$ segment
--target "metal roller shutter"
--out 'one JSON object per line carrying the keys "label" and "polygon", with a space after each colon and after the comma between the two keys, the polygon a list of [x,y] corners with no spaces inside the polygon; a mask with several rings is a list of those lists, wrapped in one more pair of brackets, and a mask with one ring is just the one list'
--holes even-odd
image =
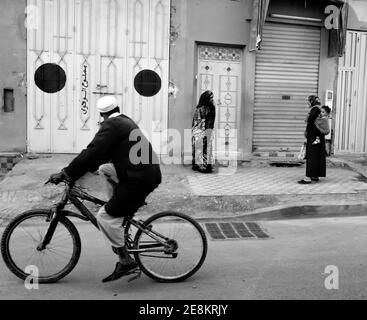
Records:
{"label": "metal roller shutter", "polygon": [[268,23],[264,27],[262,49],[257,53],[256,64],[253,145],[254,151],[262,152],[277,151],[298,151],[303,141],[303,134],[305,127],[304,121],[308,111],[307,106],[307,95],[318,94],[318,87],[320,52],[320,28],[292,25]]}

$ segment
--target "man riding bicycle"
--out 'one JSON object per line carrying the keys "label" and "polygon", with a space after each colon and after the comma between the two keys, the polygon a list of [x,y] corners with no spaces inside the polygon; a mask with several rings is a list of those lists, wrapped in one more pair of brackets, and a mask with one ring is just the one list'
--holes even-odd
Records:
{"label": "man riding bicycle", "polygon": [[[161,173],[158,159],[150,143],[133,120],[121,113],[115,96],[104,96],[98,100],[97,107],[104,120],[94,138],[84,150],[66,167],[59,173],[51,175],[50,182],[57,184],[64,180],[71,181],[76,181],[88,172],[94,172],[98,169],[100,174],[106,178],[114,187],[110,193],[111,199],[98,211],[97,218],[99,227],[108,242],[112,245],[113,251],[117,253],[119,258],[114,271],[111,275],[102,280],[104,282],[113,281],[137,269],[137,263],[130,256],[125,246],[124,234],[122,228],[122,223],[125,216],[132,216],[145,202],[146,197],[161,183]],[[134,146],[138,143],[144,148],[138,149]],[[139,150],[138,154],[133,151]]]}

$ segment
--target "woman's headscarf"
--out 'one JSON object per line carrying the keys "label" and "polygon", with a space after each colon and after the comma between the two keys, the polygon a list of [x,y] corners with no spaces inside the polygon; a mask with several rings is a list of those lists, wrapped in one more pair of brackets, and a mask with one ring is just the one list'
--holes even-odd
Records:
{"label": "woman's headscarf", "polygon": [[311,107],[318,105],[320,106],[321,105],[320,98],[318,96],[314,95],[310,95],[308,98],[309,103],[310,101]]}
{"label": "woman's headscarf", "polygon": [[206,106],[207,106],[211,107],[213,104],[211,101],[211,96],[212,98],[213,94],[211,91],[207,90],[208,91],[203,92],[200,97],[199,100],[197,107]]}
{"label": "woman's headscarf", "polygon": [[[308,133],[311,129],[311,126],[315,124],[314,123],[315,119],[319,116],[320,112],[320,108],[321,104],[319,97],[315,95],[311,95],[307,97],[310,104],[310,110],[305,120],[305,121],[307,124],[306,128],[305,137],[307,137],[307,131]],[[313,108],[317,106],[319,108]]]}
{"label": "woman's headscarf", "polygon": [[214,125],[215,117],[216,115],[215,106],[211,100],[213,93],[212,91],[207,90],[201,94],[197,108],[201,111],[199,111],[202,117],[206,119],[206,129],[213,129]]}

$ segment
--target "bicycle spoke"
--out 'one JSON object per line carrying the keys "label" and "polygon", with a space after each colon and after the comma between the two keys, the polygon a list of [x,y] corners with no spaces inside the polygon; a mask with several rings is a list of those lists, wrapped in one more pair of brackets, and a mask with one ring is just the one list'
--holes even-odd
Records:
{"label": "bicycle spoke", "polygon": [[[41,263],[42,269],[46,271],[46,269],[44,265],[43,259],[41,259],[41,254],[43,253],[39,252],[38,259],[38,261],[42,262]],[[37,265],[37,266],[40,270],[39,265]]]}
{"label": "bicycle spoke", "polygon": [[176,266],[174,263],[172,266],[174,270],[174,274],[177,274],[175,275],[179,274],[181,274],[176,272],[177,268],[176,270]]}
{"label": "bicycle spoke", "polygon": [[54,239],[58,238],[67,236],[70,234],[66,231],[68,230],[61,229],[61,231],[59,227],[57,230],[56,228],[54,235],[53,234],[53,239]]}
{"label": "bicycle spoke", "polygon": [[60,269],[64,268],[67,264],[70,259],[53,252],[49,251],[49,257],[52,261],[56,263],[58,267],[56,268]]}
{"label": "bicycle spoke", "polygon": [[165,260],[163,264],[161,264],[161,267],[162,271],[165,270],[166,267],[168,263],[168,260],[166,260],[166,262]]}
{"label": "bicycle spoke", "polygon": [[36,229],[38,233],[39,237],[39,241],[40,241],[43,239],[45,232],[44,234],[42,230],[41,229],[41,228],[39,224],[37,229]]}
{"label": "bicycle spoke", "polygon": [[69,235],[69,237],[65,236],[66,237],[56,239],[52,238],[50,244],[54,245],[59,244],[65,243],[66,242],[70,242],[71,240]]}
{"label": "bicycle spoke", "polygon": [[70,257],[65,256],[56,251],[52,249],[48,249],[50,252],[60,257],[62,257],[66,259],[69,259]]}
{"label": "bicycle spoke", "polygon": [[79,259],[80,249],[75,241],[79,241],[80,247],[80,239],[74,237],[78,235],[75,228],[69,220],[60,220],[50,242],[44,250],[37,251],[37,248],[41,243],[49,228],[50,223],[47,219],[49,213],[39,212],[26,212],[17,219],[13,220],[15,224],[12,228],[8,228],[9,231],[5,245],[5,249],[8,253],[4,260],[11,271],[23,279],[26,275],[24,267],[31,265],[36,265],[39,269],[39,278],[41,282],[52,282],[69,273]]}
{"label": "bicycle spoke", "polygon": [[71,249],[72,250],[67,250],[67,248],[62,248],[51,246],[47,246],[46,250],[48,250],[59,253],[69,255],[71,255],[73,250]]}
{"label": "bicycle spoke", "polygon": [[33,251],[30,256],[26,259],[26,263],[24,267],[33,264],[31,263],[33,256],[34,256],[36,252],[34,251]]}
{"label": "bicycle spoke", "polygon": [[156,254],[149,254],[149,244],[154,245],[154,241],[149,241],[150,236],[144,233],[140,232],[137,246],[146,250],[146,252],[139,252],[135,253],[143,267],[142,270],[148,275],[163,281],[173,281],[176,279],[183,279],[189,276],[196,271],[200,267],[204,260],[206,255],[206,241],[204,232],[200,225],[192,223],[185,215],[173,213],[157,214],[157,217],[153,217],[146,224],[150,226],[153,234],[159,234],[163,237],[171,240],[166,242],[168,246],[171,241],[175,241],[171,244],[177,244],[174,257],[170,254],[166,256],[164,252]]}
{"label": "bicycle spoke", "polygon": [[24,227],[20,227],[20,228],[24,233],[29,235],[32,239],[34,242],[38,243],[39,241],[33,237],[30,233],[30,232],[25,230]]}
{"label": "bicycle spoke", "polygon": [[54,240],[57,239],[65,237],[69,236],[68,235],[65,231],[65,233],[58,232],[56,231],[53,235],[52,239]]}
{"label": "bicycle spoke", "polygon": [[52,269],[55,269],[56,265],[54,259],[51,258],[50,255],[45,255],[45,261],[46,259],[48,260],[50,265],[52,266]]}
{"label": "bicycle spoke", "polygon": [[72,252],[63,250],[58,248],[53,247],[49,247],[49,246],[45,249],[50,251],[53,252],[57,252],[57,253],[69,255],[69,254],[72,255]]}
{"label": "bicycle spoke", "polygon": [[143,257],[159,258],[162,259],[174,259],[176,258],[172,257],[172,255],[163,255],[157,256],[159,255],[153,255],[142,253],[143,254],[139,254]]}
{"label": "bicycle spoke", "polygon": [[53,257],[53,259],[60,261],[60,260],[64,261],[69,259],[69,257],[63,256],[65,255],[59,253],[52,250],[48,250],[49,255]]}

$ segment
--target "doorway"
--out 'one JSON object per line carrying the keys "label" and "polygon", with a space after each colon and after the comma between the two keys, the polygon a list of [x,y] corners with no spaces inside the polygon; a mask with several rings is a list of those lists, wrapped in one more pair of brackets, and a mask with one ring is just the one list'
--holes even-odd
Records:
{"label": "doorway", "polygon": [[238,149],[239,145],[238,141],[240,129],[241,99],[242,68],[243,50],[239,48],[208,45],[198,45],[198,65],[197,88],[197,102],[204,91],[209,90],[214,93],[214,100],[216,107],[214,154],[217,160],[226,159],[239,159]]}

